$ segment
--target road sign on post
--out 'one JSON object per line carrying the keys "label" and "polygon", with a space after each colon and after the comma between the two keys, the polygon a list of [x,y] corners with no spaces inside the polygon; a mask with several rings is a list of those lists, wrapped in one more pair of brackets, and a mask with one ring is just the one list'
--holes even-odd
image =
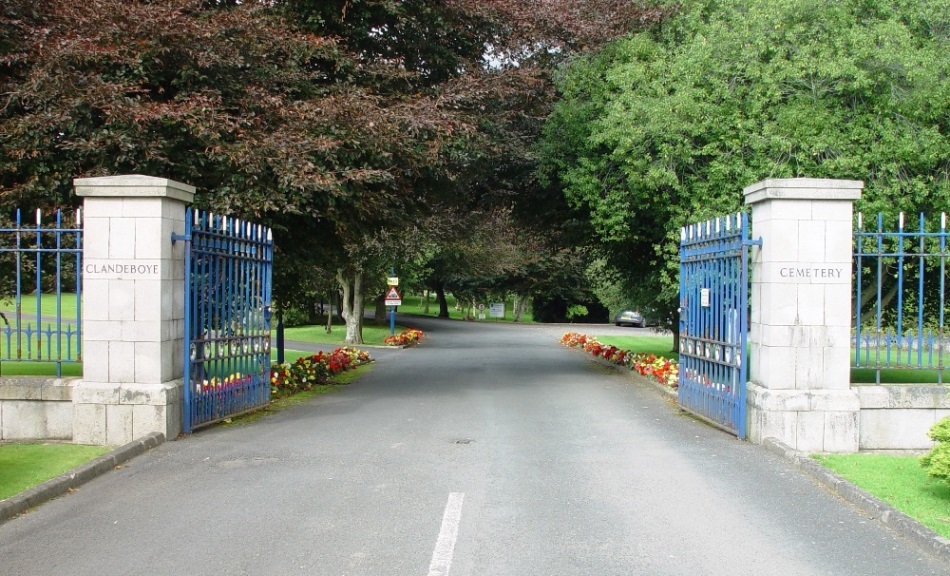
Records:
{"label": "road sign on post", "polygon": [[385,300],[384,304],[387,306],[398,306],[402,304],[402,298],[395,286],[391,286],[387,292],[385,296]]}

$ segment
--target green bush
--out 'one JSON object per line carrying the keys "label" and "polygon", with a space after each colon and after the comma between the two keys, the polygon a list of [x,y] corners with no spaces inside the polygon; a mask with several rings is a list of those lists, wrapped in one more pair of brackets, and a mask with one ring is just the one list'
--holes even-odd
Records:
{"label": "green bush", "polygon": [[576,304],[578,305],[572,305],[568,307],[566,315],[568,319],[573,321],[575,318],[586,317],[589,313],[587,306]]}
{"label": "green bush", "polygon": [[920,458],[920,465],[925,468],[930,476],[941,479],[950,484],[950,416],[936,423],[930,430],[928,434],[937,443],[930,452]]}

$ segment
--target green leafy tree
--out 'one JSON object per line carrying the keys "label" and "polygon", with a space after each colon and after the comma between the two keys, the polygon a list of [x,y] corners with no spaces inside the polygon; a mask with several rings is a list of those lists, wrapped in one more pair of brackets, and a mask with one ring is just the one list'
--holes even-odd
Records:
{"label": "green leafy tree", "polygon": [[543,157],[542,177],[562,190],[572,207],[586,213],[609,264],[624,273],[641,298],[658,300],[675,310],[679,229],[686,224],[742,208],[741,188],[764,178],[800,177],[858,179],[866,182],[861,210],[935,211],[946,207],[950,197],[950,59],[946,58],[950,33],[950,4],[945,0],[906,1],[848,0],[842,2],[761,0],[751,2],[698,0],[683,3],[677,16],[571,63],[557,81],[563,97],[548,122],[539,152]]}
{"label": "green leafy tree", "polygon": [[[418,222],[432,222],[435,206],[464,207],[469,197],[485,198],[492,210],[521,205],[533,161],[527,143],[536,135],[553,96],[549,76],[551,63],[658,17],[661,13],[619,0],[551,1],[538,10],[528,1],[254,0],[93,0],[88,2],[7,0],[0,8],[0,209],[75,206],[71,180],[77,177],[143,172],[197,185],[197,205],[272,225],[280,256],[295,263],[276,275],[278,302],[312,298],[330,281],[351,294],[351,304],[359,309],[366,278],[381,277],[403,244],[393,239],[399,232],[416,233]],[[317,281],[295,281],[309,267],[319,270]],[[423,237],[438,238],[438,229],[418,231]],[[356,308],[347,316],[355,321],[363,312]]]}

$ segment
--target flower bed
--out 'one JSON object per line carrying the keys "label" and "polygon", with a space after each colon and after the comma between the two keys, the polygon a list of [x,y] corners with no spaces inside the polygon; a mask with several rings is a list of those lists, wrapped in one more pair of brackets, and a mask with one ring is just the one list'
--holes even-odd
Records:
{"label": "flower bed", "polygon": [[318,385],[326,384],[333,375],[358,366],[371,361],[369,354],[363,351],[342,346],[329,353],[321,351],[311,356],[302,357],[291,363],[273,364],[271,370],[271,396],[288,396],[304,390],[309,390]]}
{"label": "flower bed", "polygon": [[391,346],[411,346],[419,343],[424,338],[424,334],[421,330],[410,328],[396,334],[389,336],[384,339],[384,343]]}
{"label": "flower bed", "polygon": [[663,385],[674,389],[678,388],[678,365],[675,361],[651,354],[639,354],[632,351],[623,350],[611,345],[606,345],[587,335],[571,332],[563,335],[560,341],[563,346],[583,349],[594,356],[602,358],[618,365],[627,367],[644,376],[649,377]]}

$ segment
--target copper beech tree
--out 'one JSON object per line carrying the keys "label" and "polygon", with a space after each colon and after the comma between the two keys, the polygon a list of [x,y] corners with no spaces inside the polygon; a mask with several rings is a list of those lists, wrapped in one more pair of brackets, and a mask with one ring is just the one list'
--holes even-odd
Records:
{"label": "copper beech tree", "polygon": [[[135,173],[168,177],[198,186],[197,205],[263,221],[273,226],[279,253],[297,264],[277,269],[275,292],[286,303],[300,296],[299,274],[308,266],[324,270],[323,277],[352,289],[364,284],[364,276],[379,277],[400,249],[374,245],[402,228],[419,229],[435,205],[463,206],[472,200],[518,211],[536,197],[531,146],[554,99],[550,73],[559,60],[665,15],[663,11],[620,1],[337,0],[85,0],[6,0],[0,8],[0,211],[76,205],[71,183],[75,177]],[[347,339],[358,343],[361,337],[355,324]],[[347,317],[362,317],[357,307]]]}

